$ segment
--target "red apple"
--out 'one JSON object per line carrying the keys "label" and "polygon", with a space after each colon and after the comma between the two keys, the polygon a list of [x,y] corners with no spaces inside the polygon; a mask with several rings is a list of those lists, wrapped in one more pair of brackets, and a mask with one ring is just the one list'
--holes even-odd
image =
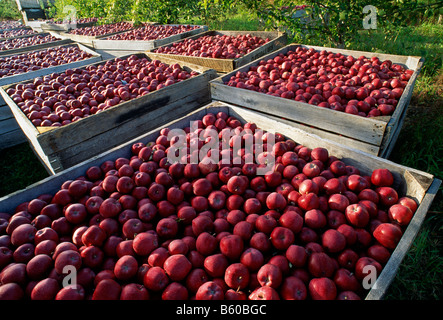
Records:
{"label": "red apple", "polygon": [[335,283],[331,279],[324,277],[314,278],[310,280],[308,288],[310,295],[313,300],[334,300],[337,295],[337,289]]}
{"label": "red apple", "polygon": [[374,230],[373,235],[378,242],[385,247],[389,249],[395,249],[402,236],[402,232],[399,226],[395,225],[391,223],[382,223]]}
{"label": "red apple", "polygon": [[196,300],[223,300],[224,298],[224,294],[223,290],[216,282],[212,281],[208,281],[200,286],[195,295]]}
{"label": "red apple", "polygon": [[285,278],[280,289],[280,293],[281,297],[285,300],[305,300],[307,297],[307,290],[306,286],[303,281],[298,278],[294,276],[290,276]]}

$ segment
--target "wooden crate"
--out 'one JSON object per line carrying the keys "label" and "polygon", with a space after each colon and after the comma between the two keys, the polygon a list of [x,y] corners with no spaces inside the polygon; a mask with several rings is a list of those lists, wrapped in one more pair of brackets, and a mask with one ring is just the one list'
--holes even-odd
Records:
{"label": "wooden crate", "polygon": [[[69,33],[69,31],[50,31],[56,33],[60,38],[65,39],[69,39],[75,42],[81,43],[89,46],[93,47],[93,43],[95,40],[105,38],[114,35],[126,32],[133,29],[134,27],[127,30],[115,32],[97,36],[89,36]],[[142,50],[137,50],[140,51],[144,51]]]}
{"label": "wooden crate", "polygon": [[[272,40],[240,58],[234,59],[220,59],[204,57],[197,57],[172,54],[154,53],[154,49],[149,50],[160,59],[166,55],[175,59],[215,69],[218,72],[224,73],[231,72],[236,69],[257,59],[286,45],[287,41],[287,34],[283,32],[250,31],[208,31],[198,35],[187,38],[190,39],[197,39],[204,36],[226,35],[231,36],[244,35],[249,34],[263,38],[263,39],[268,38]],[[170,47],[172,43],[162,46],[165,47]],[[173,41],[176,42],[183,42],[181,41]]]}
{"label": "wooden crate", "polygon": [[[2,37],[1,33],[4,32],[12,31],[23,30],[32,30],[32,28],[27,26],[25,26],[21,27],[8,29],[0,29],[0,41],[6,40],[11,38],[15,38],[14,37],[10,37],[8,38]],[[33,33],[32,35],[34,35]]]}
{"label": "wooden crate", "polygon": [[0,106],[0,150],[14,146],[27,141],[26,137],[18,124],[11,111],[9,107],[5,104]]}
{"label": "wooden crate", "polygon": [[93,26],[97,23],[95,22],[75,23],[64,23],[58,24],[45,22],[41,24],[41,29],[44,31],[66,32],[67,32],[74,29]]}
{"label": "wooden crate", "polygon": [[[347,146],[353,147],[372,154],[386,158],[390,155],[402,126],[412,94],[415,82],[423,64],[423,58],[411,56],[403,56],[321,47],[292,44],[285,47],[218,78],[211,81],[211,99],[223,101],[246,107],[280,118],[293,122],[295,126],[325,138],[335,140]],[[378,57],[383,61],[388,59],[395,63],[400,64],[414,71],[393,114],[388,117],[382,117],[366,118],[312,105],[289,99],[272,96],[249,90],[232,87],[223,84],[239,71],[248,71],[250,66],[257,65],[260,60],[272,59],[280,53],[284,54],[301,46],[303,47],[355,56]]]}
{"label": "wooden crate", "polygon": [[142,142],[147,143],[156,139],[161,128],[183,128],[190,125],[190,121],[200,119],[209,112],[215,113],[223,111],[238,118],[244,122],[254,122],[261,129],[273,132],[278,132],[295,141],[311,148],[318,147],[327,148],[330,154],[342,159],[346,164],[355,166],[364,174],[369,174],[376,168],[387,168],[393,173],[395,181],[394,186],[400,190],[399,195],[407,195],[412,197],[419,203],[419,207],[397,246],[373,287],[369,292],[365,299],[382,299],[394,277],[396,272],[419,230],[437,192],[441,182],[432,175],[415,169],[396,164],[388,160],[364,153],[359,150],[347,147],[337,143],[305,132],[282,122],[270,119],[261,113],[221,102],[213,102],[196,110],[189,114],[168,123],[147,130],[134,139],[76,165],[62,172],[47,178],[30,186],[24,190],[18,191],[0,199],[0,212],[12,213],[17,205],[35,198],[42,194],[54,194],[66,180],[71,180],[84,175],[87,169],[92,166],[99,166],[105,161],[113,161],[120,157],[131,158],[131,145],[136,142]]}
{"label": "wooden crate", "polygon": [[[215,77],[215,70],[187,64],[171,59],[164,59],[161,61],[170,64],[179,63],[188,71],[194,70],[201,73],[197,76],[150,93],[139,98],[127,101],[107,110],[61,127],[40,127],[36,128],[20,109],[5,92],[10,86],[1,87],[0,91],[30,143],[35,153],[51,175],[74,165],[137,136],[142,132],[156,127],[177,117],[187,113],[210,100],[209,86],[208,82]],[[150,58],[148,54],[138,52],[137,56]],[[104,64],[104,61],[96,64]],[[129,56],[122,56],[123,59]]]}
{"label": "wooden crate", "polygon": [[38,35],[42,35],[45,36],[50,34],[60,39],[60,40],[47,43],[30,46],[15,49],[0,51],[0,56],[11,55],[13,54],[25,52],[38,50],[48,48],[50,47],[63,45],[73,43],[73,41],[69,39],[61,39],[59,35],[51,32],[45,32],[43,33],[39,33],[31,35],[26,35],[14,38],[23,38],[30,37]]}
{"label": "wooden crate", "polygon": [[[103,37],[99,39],[93,40],[93,46],[95,49],[106,50],[113,50],[117,51],[121,50],[128,51],[126,50],[139,51],[147,51],[169,43],[175,42],[188,37],[200,34],[208,30],[207,26],[202,25],[195,29],[178,34],[176,34],[166,38],[153,40],[144,41],[130,40],[112,40],[106,39],[110,36]],[[168,26],[179,26],[176,24],[172,24]],[[190,63],[194,63],[192,62],[188,61]]]}
{"label": "wooden crate", "polygon": [[[67,46],[76,46],[83,51],[92,54],[92,57],[87,59],[61,65],[45,68],[34,71],[29,72],[11,76],[0,78],[0,86],[3,86],[32,79],[49,74],[56,72],[61,72],[71,68],[77,68],[86,65],[101,61],[101,56],[93,50],[80,44],[70,44]],[[5,103],[4,99],[0,95],[0,105],[4,105]],[[45,48],[44,49],[55,47],[57,46],[52,45]],[[15,53],[10,55],[16,55]],[[38,49],[37,51],[42,49]]]}

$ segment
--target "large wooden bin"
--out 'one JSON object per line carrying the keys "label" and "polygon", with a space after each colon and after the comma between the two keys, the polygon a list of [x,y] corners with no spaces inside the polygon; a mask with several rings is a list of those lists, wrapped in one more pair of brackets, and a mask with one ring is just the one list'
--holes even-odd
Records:
{"label": "large wooden bin", "polygon": [[[25,81],[56,72],[61,72],[67,69],[80,67],[89,64],[101,61],[102,59],[100,55],[94,51],[80,44],[70,44],[64,46],[75,46],[84,51],[93,55],[89,58],[71,63],[50,67],[16,75],[0,78],[0,86],[4,86],[23,81]],[[27,141],[24,134],[2,96],[0,94],[0,150],[6,148],[16,145]],[[46,49],[51,47],[47,47],[35,51],[37,51]]]}
{"label": "large wooden bin", "polygon": [[[233,104],[250,108],[291,122],[294,126],[328,139],[334,140],[348,146],[376,155],[386,158],[390,155],[400,132],[412,94],[415,83],[424,61],[421,57],[394,55],[321,47],[292,44],[283,48],[250,63],[229,73],[211,81],[211,97],[215,100],[225,101]],[[307,48],[312,48],[319,51],[324,50],[335,53],[340,53],[357,57],[363,55],[367,57],[378,57],[381,61],[389,59],[394,63],[400,64],[414,71],[398,103],[394,113],[388,117],[381,117],[367,118],[316,106],[290,99],[280,98],[249,90],[224,85],[237,71],[248,71],[251,66],[259,65],[259,61],[271,59],[281,53],[285,54],[289,51],[293,51],[300,46]]]}
{"label": "large wooden bin", "polygon": [[190,125],[190,121],[201,119],[205,114],[223,111],[245,122],[254,122],[261,129],[273,132],[278,132],[293,140],[310,148],[321,147],[327,148],[330,154],[342,159],[346,164],[355,166],[364,174],[369,174],[376,168],[387,168],[394,174],[394,187],[399,190],[399,195],[407,195],[414,198],[419,204],[418,208],[395,250],[379,275],[371,290],[367,293],[366,300],[382,299],[419,230],[438,190],[441,182],[432,175],[415,169],[396,164],[385,159],[364,153],[356,149],[346,147],[338,143],[307,133],[292,126],[269,118],[264,114],[220,102],[213,102],[173,121],[146,130],[134,139],[91,158],[68,169],[32,185],[25,189],[0,198],[0,212],[13,213],[15,208],[20,204],[38,197],[43,194],[55,194],[64,182],[85,175],[86,170],[92,166],[99,166],[105,161],[114,161],[120,157],[131,158],[131,145],[136,142],[147,143],[153,141],[158,137],[160,129],[166,127],[171,128],[184,128]]}
{"label": "large wooden bin", "polygon": [[73,41],[69,39],[62,39],[58,35],[51,32],[47,32],[43,33],[39,33],[30,35],[26,35],[18,37],[16,37],[13,39],[31,37],[38,35],[42,35],[44,36],[52,34],[55,37],[59,38],[59,40],[54,41],[46,43],[29,46],[20,48],[12,49],[8,50],[0,51],[0,56],[10,55],[13,54],[18,53],[38,50],[47,48],[55,46],[63,45],[73,43]]}
{"label": "large wooden bin", "polygon": [[41,25],[42,30],[45,31],[66,32],[67,32],[74,29],[93,26],[97,23],[94,21],[78,23],[65,22],[61,23],[50,23],[48,20]]}
{"label": "large wooden bin", "polygon": [[[194,70],[201,73],[199,75],[163,88],[138,98],[121,103],[114,107],[61,127],[40,127],[36,128],[20,109],[4,91],[13,85],[2,87],[0,91],[18,123],[29,141],[32,148],[42,163],[51,174],[61,171],[137,136],[144,132],[189,112],[210,100],[209,81],[215,77],[214,70],[182,63],[172,59],[165,59],[161,61],[170,64],[179,63],[188,71]],[[150,58],[148,54],[137,52],[137,56]],[[96,64],[104,64],[104,60]],[[129,56],[122,56],[123,59]]]}
{"label": "large wooden bin", "polygon": [[[204,36],[210,36],[223,35],[234,36],[250,34],[250,35],[259,37],[264,39],[269,38],[269,42],[241,57],[236,59],[222,59],[203,57],[198,57],[172,54],[154,53],[155,49],[149,50],[159,58],[166,56],[172,57],[172,58],[190,63],[196,64],[215,69],[218,72],[225,73],[230,72],[267,54],[281,48],[287,44],[287,36],[285,32],[269,31],[219,31],[211,30],[198,35],[187,38],[188,39],[197,39]],[[165,47],[170,47],[172,43],[162,46]],[[180,41],[176,41],[179,43],[185,40]]]}
{"label": "large wooden bin", "polygon": [[[192,30],[172,35],[168,37],[160,39],[150,40],[145,41],[139,40],[116,40],[106,39],[110,36],[102,37],[102,38],[93,40],[93,47],[98,50],[128,51],[147,51],[172,42],[175,42],[188,37],[200,34],[208,30],[208,26],[202,25]],[[179,26],[172,24],[168,26]],[[194,63],[189,61],[188,61],[188,63]]]}

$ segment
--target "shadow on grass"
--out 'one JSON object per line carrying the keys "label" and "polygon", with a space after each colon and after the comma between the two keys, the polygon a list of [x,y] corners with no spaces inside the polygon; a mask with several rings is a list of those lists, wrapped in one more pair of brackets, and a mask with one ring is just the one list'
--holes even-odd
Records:
{"label": "shadow on grass", "polygon": [[2,174],[0,174],[0,197],[7,195],[18,190],[24,189],[24,188],[49,176],[47,172],[36,156],[35,156],[28,143],[24,143],[13,147],[2,150],[0,158],[0,167],[2,170]]}

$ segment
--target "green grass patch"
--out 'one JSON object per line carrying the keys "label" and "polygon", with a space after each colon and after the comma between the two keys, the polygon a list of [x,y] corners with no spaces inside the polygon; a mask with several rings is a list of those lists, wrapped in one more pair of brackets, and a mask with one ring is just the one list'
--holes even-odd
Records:
{"label": "green grass patch", "polygon": [[0,2],[0,20],[18,20],[22,19],[22,16],[18,9],[16,2],[13,0],[3,0],[1,1]]}
{"label": "green grass patch", "polygon": [[0,197],[25,188],[30,185],[43,179],[48,177],[48,173],[35,155],[27,143],[24,143],[13,147],[2,150],[0,158],[0,168],[2,168],[2,173],[0,176]]}

